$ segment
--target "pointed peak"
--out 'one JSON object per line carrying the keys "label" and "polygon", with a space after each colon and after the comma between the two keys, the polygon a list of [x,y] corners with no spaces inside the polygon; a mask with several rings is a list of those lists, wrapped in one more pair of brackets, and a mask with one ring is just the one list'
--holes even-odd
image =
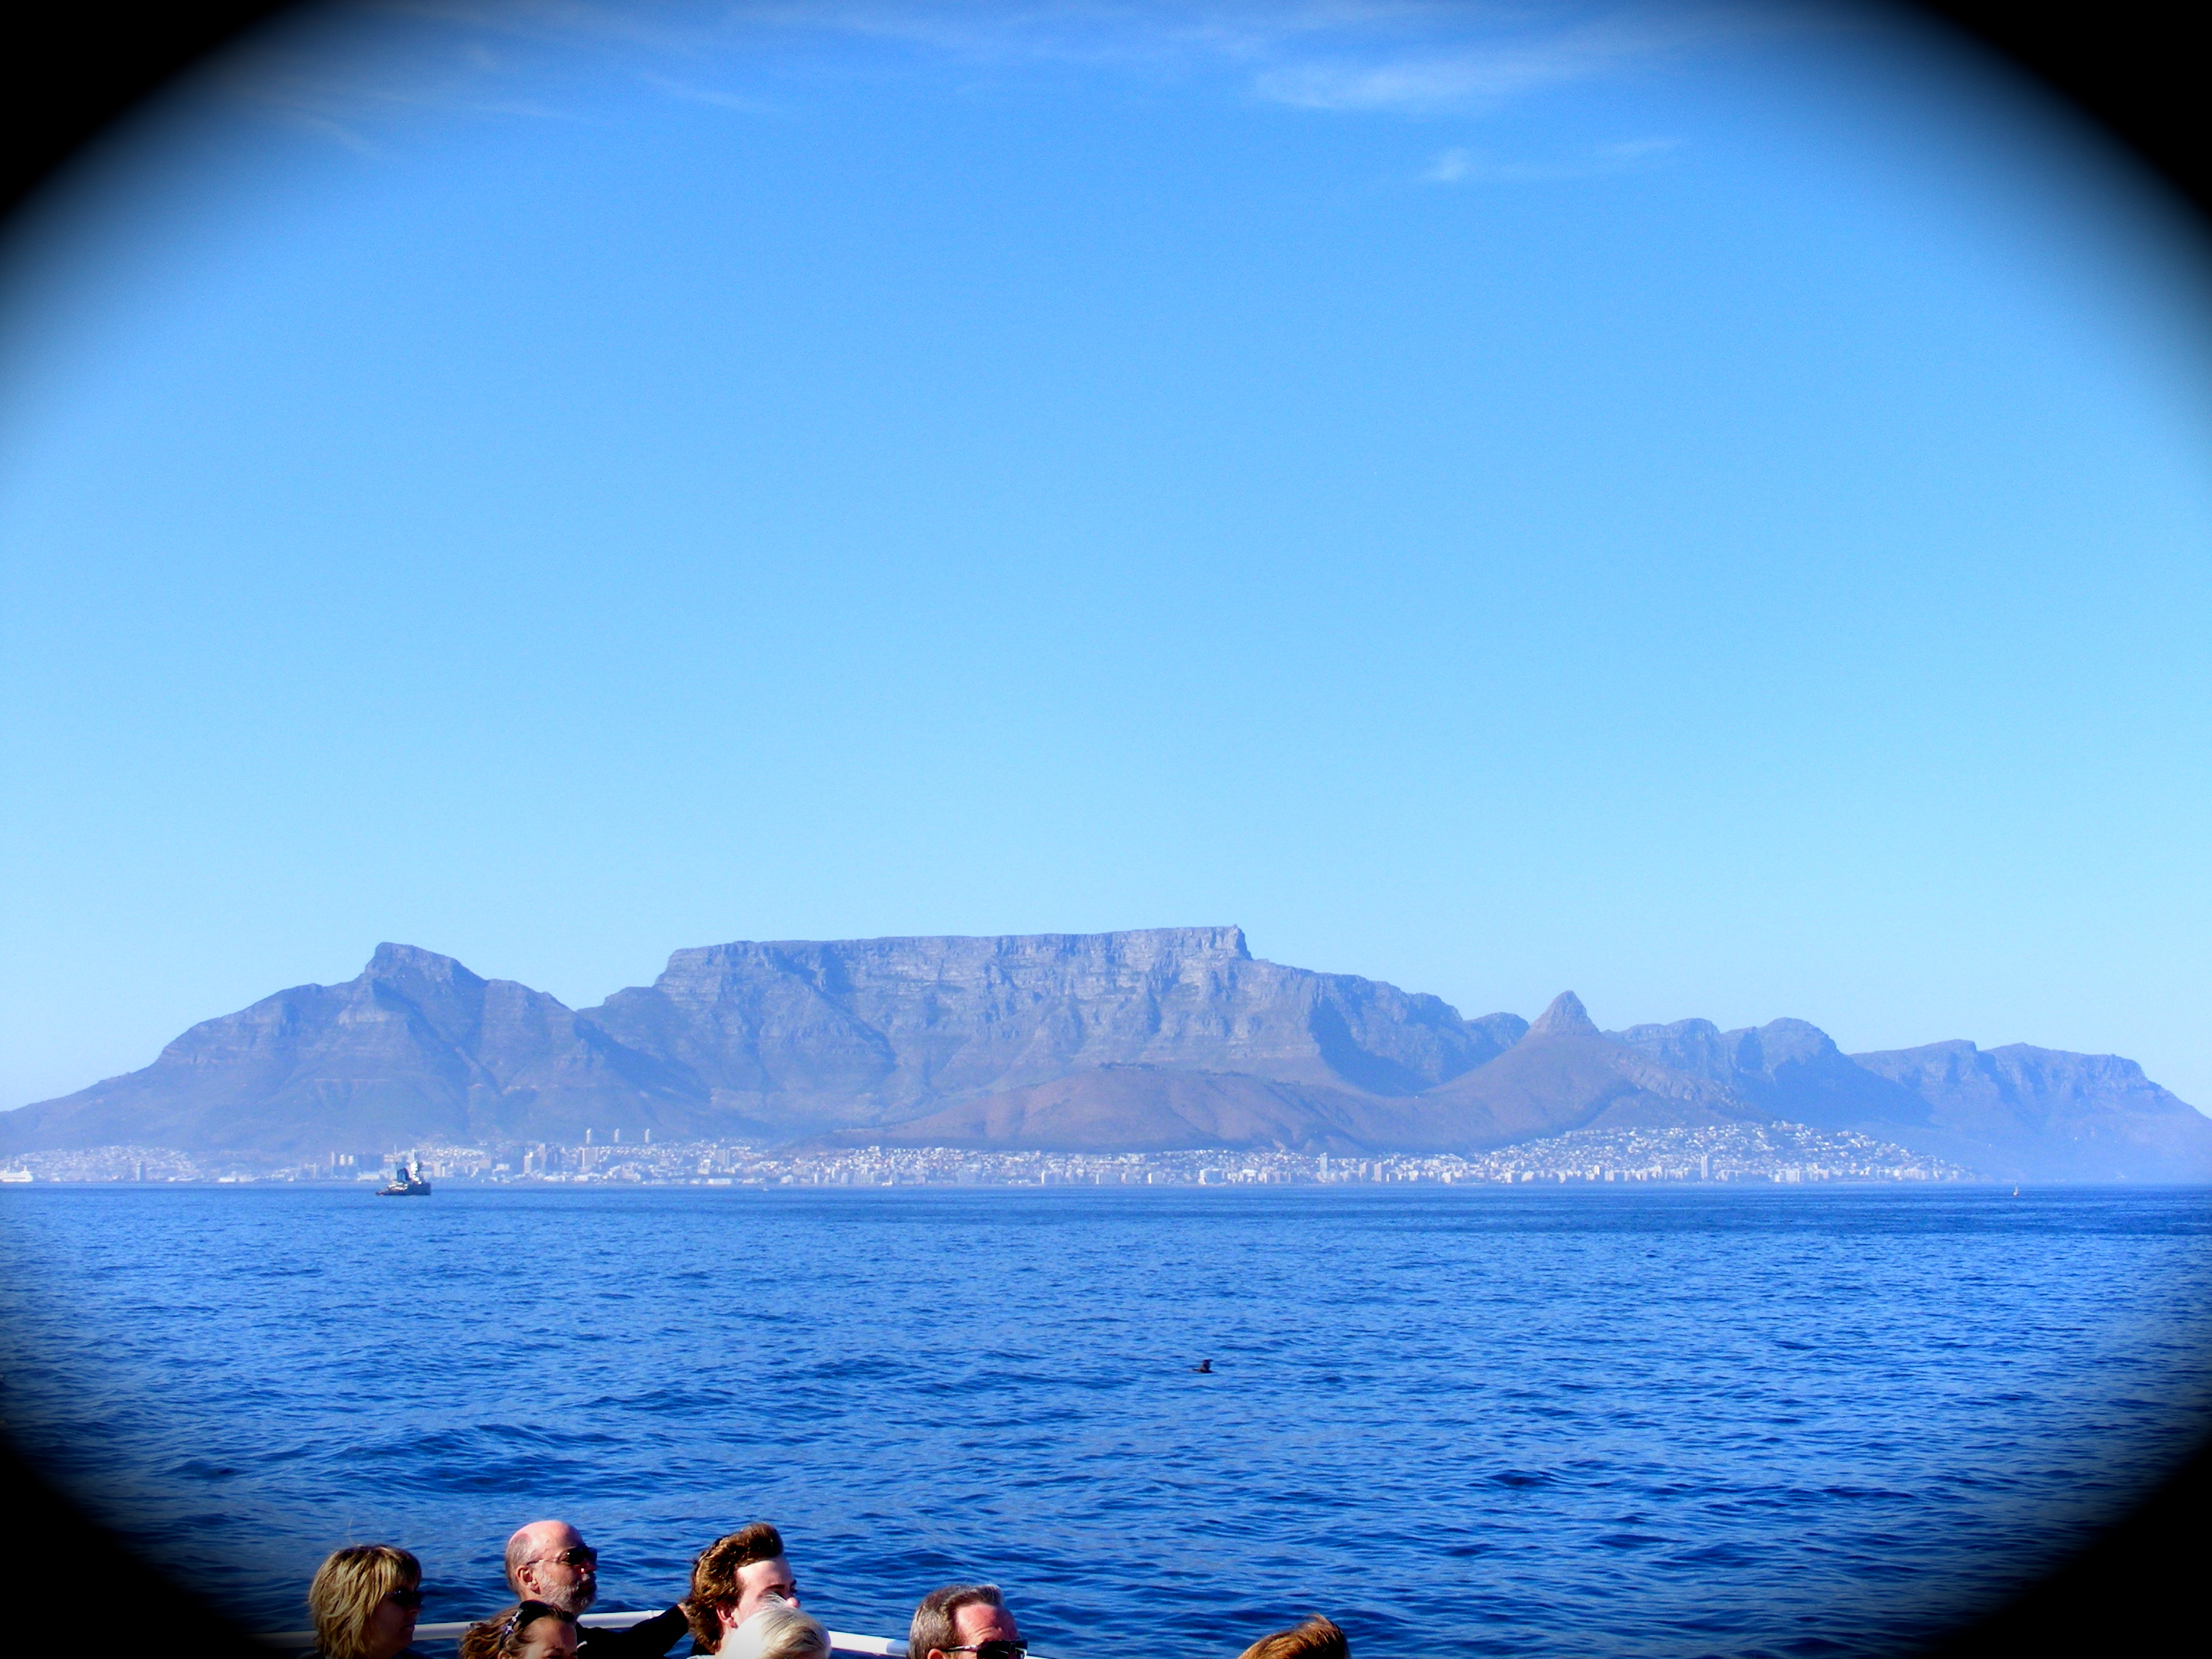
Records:
{"label": "pointed peak", "polygon": [[1528,1028],[1527,1036],[1573,1035],[1598,1036],[1599,1032],[1579,998],[1571,991],[1565,991],[1559,995]]}
{"label": "pointed peak", "polygon": [[362,977],[386,981],[404,978],[428,979],[440,983],[480,984],[481,979],[454,958],[415,946],[386,941],[378,945]]}

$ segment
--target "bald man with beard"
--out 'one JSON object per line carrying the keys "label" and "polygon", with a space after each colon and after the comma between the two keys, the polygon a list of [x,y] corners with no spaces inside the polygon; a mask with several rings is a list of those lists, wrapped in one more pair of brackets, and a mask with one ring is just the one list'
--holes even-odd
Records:
{"label": "bald man with beard", "polygon": [[[598,1556],[573,1526],[560,1520],[535,1521],[518,1530],[508,1540],[505,1553],[506,1576],[518,1600],[535,1600],[577,1616],[589,1609],[596,1597]],[[661,1659],[688,1630],[689,1622],[682,1607],[673,1607],[626,1630],[579,1626],[578,1659]]]}

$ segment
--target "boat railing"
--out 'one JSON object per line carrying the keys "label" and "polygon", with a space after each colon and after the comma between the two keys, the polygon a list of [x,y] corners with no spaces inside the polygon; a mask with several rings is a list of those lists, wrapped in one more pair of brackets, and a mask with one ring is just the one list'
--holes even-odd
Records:
{"label": "boat railing", "polygon": [[[906,1659],[907,1644],[902,1639],[831,1631],[830,1634],[835,1654],[872,1656],[876,1659]],[[579,1624],[589,1628],[626,1629],[659,1615],[659,1609],[586,1613],[578,1620]],[[418,1624],[415,1631],[416,1642],[458,1641],[475,1620]],[[313,1648],[317,1638],[312,1631],[266,1633],[258,1639],[273,1647],[296,1652]]]}

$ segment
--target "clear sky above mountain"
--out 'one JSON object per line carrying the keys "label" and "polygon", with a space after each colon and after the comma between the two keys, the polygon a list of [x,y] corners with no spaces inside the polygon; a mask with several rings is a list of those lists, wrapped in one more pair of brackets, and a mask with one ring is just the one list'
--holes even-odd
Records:
{"label": "clear sky above mountain", "polygon": [[1896,14],[1781,6],[1118,5],[526,6],[328,11],[218,65],[133,125],[12,229],[0,293],[1,1106],[142,1065],[181,1027],[295,982],[349,979],[380,939],[409,940],[583,1004],[653,976],[671,948],[726,939],[1242,924],[1259,955],[1530,1015],[1571,985],[1601,1022],[1809,1018],[1856,1051],[1957,1036],[2130,1054],[2183,1097],[2212,1106],[2205,939],[2212,934],[2212,405],[2204,250],[2152,186],[2038,94]]}

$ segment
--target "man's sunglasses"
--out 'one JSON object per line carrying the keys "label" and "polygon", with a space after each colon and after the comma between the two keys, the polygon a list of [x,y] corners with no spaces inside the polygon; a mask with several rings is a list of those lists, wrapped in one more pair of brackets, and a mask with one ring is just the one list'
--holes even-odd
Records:
{"label": "man's sunglasses", "polygon": [[404,1610],[419,1611],[424,1603],[424,1594],[418,1589],[390,1589],[385,1598]]}
{"label": "man's sunglasses", "polygon": [[995,1639],[975,1644],[963,1644],[944,1650],[951,1653],[970,1653],[977,1656],[977,1659],[1027,1659],[1028,1649],[1024,1642]]}
{"label": "man's sunglasses", "polygon": [[537,1558],[539,1561],[557,1563],[574,1568],[596,1568],[599,1561],[599,1554],[595,1548],[589,1547],[575,1547],[551,1556]]}

